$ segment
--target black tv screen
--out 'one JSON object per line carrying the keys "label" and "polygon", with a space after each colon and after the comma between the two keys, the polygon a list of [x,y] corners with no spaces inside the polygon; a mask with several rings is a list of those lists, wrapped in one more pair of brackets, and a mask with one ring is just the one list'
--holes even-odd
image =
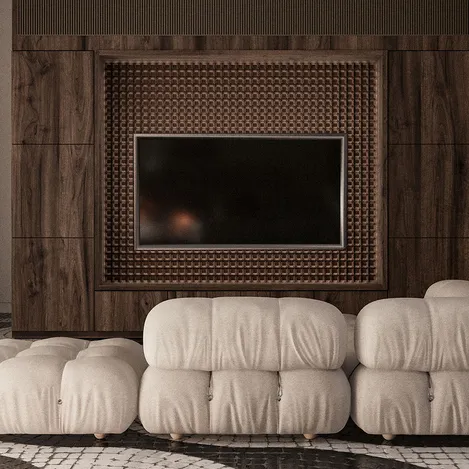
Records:
{"label": "black tv screen", "polygon": [[135,135],[136,227],[136,248],[239,248],[300,248],[339,249],[345,247],[345,135],[292,136],[262,135]]}

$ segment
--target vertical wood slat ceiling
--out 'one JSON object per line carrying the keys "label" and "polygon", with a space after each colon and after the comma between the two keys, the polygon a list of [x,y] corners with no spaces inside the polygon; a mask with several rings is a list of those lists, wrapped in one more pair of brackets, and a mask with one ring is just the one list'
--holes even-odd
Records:
{"label": "vertical wood slat ceiling", "polygon": [[231,35],[433,35],[457,35],[469,33],[469,2],[465,0],[14,0],[16,7],[14,20],[17,34],[24,35]]}

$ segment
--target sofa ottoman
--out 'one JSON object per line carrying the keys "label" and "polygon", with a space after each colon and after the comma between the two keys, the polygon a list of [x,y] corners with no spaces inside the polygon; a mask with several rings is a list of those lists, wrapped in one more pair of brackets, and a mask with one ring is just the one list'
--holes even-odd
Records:
{"label": "sofa ottoman", "polygon": [[346,356],[347,334],[346,321],[338,309],[322,301],[300,298],[221,297],[217,298],[184,298],[168,300],[154,307],[146,318],[143,335],[144,353],[149,366],[142,377],[139,405],[139,417],[144,428],[152,434],[170,433],[175,440],[183,434],[290,434],[302,433],[309,439],[320,433],[336,433],[346,425],[350,409],[350,385],[341,367]]}
{"label": "sofa ottoman", "polygon": [[[383,434],[384,438],[391,439],[397,434],[417,434],[424,435],[447,434],[468,435],[469,429],[469,297],[433,297],[429,296],[423,299],[413,298],[398,298],[378,300],[364,307],[358,314],[355,333],[356,352],[360,364],[351,376],[352,400],[351,417],[360,428],[371,434]],[[432,290],[439,290],[441,286]]]}
{"label": "sofa ottoman", "polygon": [[79,339],[59,337],[35,341],[0,339],[0,434],[94,434],[100,439],[107,433],[123,433],[131,424],[137,415],[140,379],[147,366],[142,346],[131,340],[118,338],[100,340],[91,342]]}

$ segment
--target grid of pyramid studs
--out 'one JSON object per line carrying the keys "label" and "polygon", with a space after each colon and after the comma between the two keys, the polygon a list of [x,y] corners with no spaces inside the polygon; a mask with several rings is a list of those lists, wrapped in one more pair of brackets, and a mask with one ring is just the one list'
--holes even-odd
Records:
{"label": "grid of pyramid studs", "polygon": [[[200,286],[251,285],[365,284],[376,281],[379,260],[377,256],[377,135],[378,121],[377,94],[378,76],[375,64],[367,61],[282,61],[227,59],[219,57],[212,60],[181,60],[175,59],[140,61],[108,60],[105,64],[105,96],[104,213],[103,282],[115,284],[196,285]],[[134,243],[134,159],[133,137],[135,133],[190,134],[347,134],[347,211],[346,224],[347,248],[343,250],[297,250],[293,249],[233,250],[136,250]]]}

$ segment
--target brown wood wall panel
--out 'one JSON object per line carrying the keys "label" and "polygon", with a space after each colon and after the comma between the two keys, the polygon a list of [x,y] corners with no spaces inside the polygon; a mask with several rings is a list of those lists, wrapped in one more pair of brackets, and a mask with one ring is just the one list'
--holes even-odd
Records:
{"label": "brown wood wall panel", "polygon": [[450,51],[469,50],[469,35],[449,36],[386,36],[361,35],[327,36],[174,36],[107,35],[101,36],[35,36],[13,35],[13,50],[35,50],[39,51],[82,50],[259,50],[278,49],[301,50],[383,50]]}
{"label": "brown wood wall panel", "polygon": [[[294,296],[314,298],[332,303],[345,313],[356,314],[369,302],[385,297],[422,296],[431,283],[446,278],[469,279],[468,154],[469,132],[468,93],[469,81],[468,54],[469,37],[465,36],[90,36],[14,36],[14,49],[39,52],[14,52],[13,57],[14,143],[93,143],[92,82],[93,50],[261,50],[278,49],[301,50],[389,50],[389,235],[389,279],[387,291],[247,290],[212,291],[182,290],[137,291],[93,291],[93,243],[91,239],[13,239],[13,245],[13,324],[16,335],[42,337],[53,334],[82,336],[141,335],[144,319],[153,306],[166,299],[193,296]],[[88,183],[88,157],[85,147],[25,147],[14,147],[13,166],[14,194],[27,192],[28,180],[32,188],[52,182],[67,189],[64,200],[60,200],[62,189],[52,187],[36,201],[31,193],[19,199],[15,194],[14,236],[88,236],[91,225],[78,222],[88,209],[87,197],[78,204],[70,193],[79,187],[72,165],[53,173],[52,162],[69,163],[64,155],[72,155]],[[71,213],[71,226],[67,226],[64,218],[68,205]],[[96,301],[96,328],[93,323],[93,302]],[[83,49],[92,52],[45,52]],[[52,220],[58,212],[60,220],[55,227]],[[63,117],[66,104],[71,111]],[[81,101],[78,113],[72,110]]]}
{"label": "brown wood wall panel", "polygon": [[327,36],[114,36],[88,36],[85,40],[87,50],[190,50],[194,51],[213,50],[322,50],[331,49],[331,38]]}
{"label": "brown wood wall panel", "polygon": [[13,237],[92,237],[94,233],[93,154],[93,147],[89,145],[14,145],[12,155],[12,183]]}
{"label": "brown wood wall panel", "polygon": [[443,52],[415,51],[411,52],[389,52],[389,144],[465,144],[469,143],[469,114],[467,110],[469,106],[469,52]]}
{"label": "brown wood wall panel", "polygon": [[12,131],[14,144],[92,144],[94,139],[93,112],[93,54],[89,52],[58,52],[28,51],[26,52],[13,52],[12,78],[13,82],[13,124]]}
{"label": "brown wood wall panel", "polygon": [[367,304],[373,301],[387,297],[387,292],[379,291],[364,291],[358,292],[338,291],[250,291],[239,290],[241,291],[99,291],[95,292],[95,330],[99,332],[105,332],[130,331],[134,332],[143,331],[144,323],[147,315],[154,306],[168,299],[176,298],[199,297],[208,298],[232,296],[275,297],[306,297],[326,301],[334,305],[345,314],[357,314]]}
{"label": "brown wood wall panel", "polygon": [[[372,36],[368,35],[360,36],[355,35],[335,36],[137,36],[127,35],[119,36],[107,35],[105,36],[86,36],[83,40],[85,49],[90,50],[270,50],[362,50],[442,50],[469,50],[469,35],[453,36]],[[43,41],[47,44],[48,37]],[[46,50],[50,47],[41,46]],[[75,44],[79,47],[78,39]],[[75,36],[81,40],[82,36]]]}
{"label": "brown wood wall panel", "polygon": [[389,277],[390,281],[388,293],[388,297],[422,297],[429,286],[434,282],[445,279],[469,279],[469,238],[389,238]]}
{"label": "brown wood wall panel", "polygon": [[85,331],[93,329],[93,239],[20,239],[13,239],[13,331]]}
{"label": "brown wood wall panel", "polygon": [[13,34],[13,44],[12,46],[13,50],[51,50],[55,51],[66,50],[84,50],[86,45],[84,36],[33,36],[17,35]]}
{"label": "brown wood wall panel", "polygon": [[282,290],[272,290],[250,291],[241,290],[237,291],[174,291],[168,292],[168,298],[201,297],[205,297],[210,298],[224,296],[243,296],[266,297],[280,298],[281,297],[295,297],[310,298],[328,302],[336,306],[342,313],[356,315],[364,306],[370,302],[387,297],[387,291],[330,291],[302,290],[298,291],[292,290],[288,291]]}
{"label": "brown wood wall panel", "polygon": [[389,151],[389,237],[469,237],[469,145],[390,145]]}
{"label": "brown wood wall panel", "polygon": [[420,35],[404,36],[395,36],[350,35],[346,36],[330,36],[330,41],[331,49],[372,50],[435,50],[465,50],[469,49],[469,36],[447,36],[443,35],[437,36],[424,36]]}
{"label": "brown wood wall panel", "polygon": [[169,298],[168,292],[162,291],[97,291],[95,294],[95,331],[142,331],[146,317],[150,310],[157,304]]}
{"label": "brown wood wall panel", "polygon": [[334,305],[344,314],[348,314],[357,315],[364,306],[374,301],[388,297],[387,291],[314,291],[314,299],[325,301]]}

